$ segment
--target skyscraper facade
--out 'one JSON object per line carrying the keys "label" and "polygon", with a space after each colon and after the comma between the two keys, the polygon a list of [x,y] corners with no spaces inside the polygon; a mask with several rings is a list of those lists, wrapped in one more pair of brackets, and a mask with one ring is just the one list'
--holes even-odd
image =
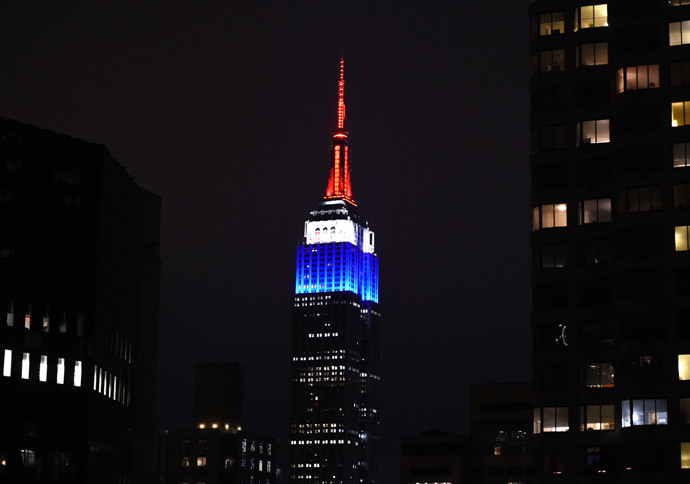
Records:
{"label": "skyscraper facade", "polygon": [[153,481],[153,415],[160,269],[159,246],[160,198],[138,186],[124,168],[115,161],[105,147],[0,118],[0,279],[0,304],[3,310],[0,326],[0,482],[23,483],[102,483],[115,484]]}
{"label": "skyscraper facade", "polygon": [[533,429],[540,482],[690,482],[690,255],[689,246],[690,205],[690,1],[686,0],[618,0],[594,4],[571,0],[531,0],[529,10],[531,25],[531,132],[533,288],[534,382]]}
{"label": "skyscraper facade", "polygon": [[378,258],[375,252],[375,237],[366,220],[360,216],[351,188],[351,161],[347,132],[344,127],[345,114],[344,91],[344,64],[341,58],[337,128],[332,139],[330,175],[325,196],[305,222],[303,243],[299,245],[297,251],[292,342],[292,393],[290,459],[289,477],[291,482],[329,484],[378,482],[379,466],[379,351],[380,317],[378,306]]}

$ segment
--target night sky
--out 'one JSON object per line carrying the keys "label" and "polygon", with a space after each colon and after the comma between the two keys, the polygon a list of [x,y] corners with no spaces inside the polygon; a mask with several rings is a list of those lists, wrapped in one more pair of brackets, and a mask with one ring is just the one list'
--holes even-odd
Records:
{"label": "night sky", "polygon": [[432,428],[465,433],[469,430],[469,384],[478,382],[530,379],[528,40],[527,1],[456,0],[451,2],[180,2],[60,2],[3,1],[0,5],[0,116],[106,145],[139,185],[162,196],[161,256],[163,265],[159,348],[157,427],[191,425],[193,373],[195,361],[231,360],[246,367],[245,429],[280,435],[288,442],[290,334],[296,245],[301,242],[304,220],[324,194],[328,178],[330,138],[335,127],[339,54],[345,52],[346,99],[354,197],[375,232],[381,267],[383,484],[398,482],[399,437]]}

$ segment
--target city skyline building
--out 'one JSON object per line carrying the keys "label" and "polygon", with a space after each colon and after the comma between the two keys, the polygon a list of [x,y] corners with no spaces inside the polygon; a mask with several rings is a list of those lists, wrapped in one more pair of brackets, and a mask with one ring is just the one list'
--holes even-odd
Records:
{"label": "city skyline building", "polygon": [[581,1],[530,0],[529,13],[531,24],[531,197],[532,219],[533,355],[535,398],[533,405],[533,432],[539,483],[621,482],[626,483],[658,482],[673,483],[690,482],[690,268],[689,250],[690,204],[690,118],[687,113],[690,106],[690,3],[686,0],[614,0],[607,3],[588,4]]}
{"label": "city skyline building", "polygon": [[375,235],[360,213],[353,197],[351,182],[351,159],[345,122],[344,82],[344,61],[341,57],[338,90],[337,128],[332,138],[330,173],[325,196],[304,224],[304,238],[297,251],[292,340],[292,372],[291,431],[289,453],[289,478],[291,483],[337,484],[346,483],[377,483],[379,479],[379,397],[380,377],[379,362],[380,328],[378,273],[378,257],[375,252]]}
{"label": "city skyline building", "polygon": [[96,483],[123,484],[153,481],[153,420],[157,348],[160,263],[159,250],[160,198],[138,186],[124,168],[116,162],[105,147],[10,120],[0,119],[0,218],[4,223],[0,236],[0,304],[4,309],[0,323],[0,395],[0,481],[16,483]]}

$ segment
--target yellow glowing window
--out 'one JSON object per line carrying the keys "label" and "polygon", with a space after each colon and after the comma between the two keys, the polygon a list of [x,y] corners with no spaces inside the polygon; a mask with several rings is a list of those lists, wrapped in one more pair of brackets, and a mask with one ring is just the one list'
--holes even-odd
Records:
{"label": "yellow glowing window", "polygon": [[533,208],[533,230],[537,230],[541,228],[546,228],[563,227],[567,226],[567,206],[564,202],[557,204],[549,204],[538,206]]}
{"label": "yellow glowing window", "polygon": [[679,380],[690,380],[690,354],[679,354],[678,357],[678,368]]}
{"label": "yellow glowing window", "polygon": [[564,16],[563,12],[554,12],[552,13],[547,13],[539,15],[539,36],[545,36],[564,33]]}
{"label": "yellow glowing window", "polygon": [[672,113],[671,122],[671,126],[674,127],[684,126],[688,122],[690,122],[690,118],[689,116],[686,122],[686,113],[690,116],[690,101],[682,101],[678,102],[673,102],[671,108]]}
{"label": "yellow glowing window", "polygon": [[494,449],[494,455],[499,456],[501,455],[501,447],[499,446],[495,446]]}
{"label": "yellow glowing window", "polygon": [[690,19],[685,21],[673,22],[669,23],[669,45],[674,46],[688,44],[690,43]]}
{"label": "yellow glowing window", "polygon": [[197,467],[202,467],[206,466],[207,460],[208,459],[204,456],[201,456],[197,457]]}
{"label": "yellow glowing window", "polygon": [[575,23],[574,30],[602,27],[608,27],[608,11],[607,4],[598,4],[596,5],[588,5],[579,7],[575,11]]}
{"label": "yellow glowing window", "polygon": [[690,469],[690,442],[683,442],[680,444],[681,464],[681,469]]}
{"label": "yellow glowing window", "polygon": [[675,251],[688,251],[688,232],[689,226],[675,226]]}

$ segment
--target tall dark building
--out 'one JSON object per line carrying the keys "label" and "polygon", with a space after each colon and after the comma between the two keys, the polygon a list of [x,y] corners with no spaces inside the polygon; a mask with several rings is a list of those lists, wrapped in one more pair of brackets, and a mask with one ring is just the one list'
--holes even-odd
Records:
{"label": "tall dark building", "polygon": [[531,52],[532,207],[534,376],[536,396],[533,412],[533,429],[540,482],[578,483],[589,482],[690,482],[690,241],[690,2],[686,0],[618,0],[594,4],[570,0],[532,0],[528,10],[531,23]]}
{"label": "tall dark building", "polygon": [[378,308],[378,259],[374,249],[374,234],[360,214],[352,195],[350,180],[351,167],[347,132],[344,128],[345,117],[343,63],[341,58],[337,130],[332,139],[330,176],[325,197],[305,222],[303,243],[298,246],[297,252],[292,341],[292,408],[289,476],[291,482],[328,484],[351,483],[377,483],[379,478],[379,350],[380,316]]}
{"label": "tall dark building", "polygon": [[280,446],[277,438],[248,431],[242,429],[244,390],[244,370],[239,364],[226,362],[197,363],[195,377],[194,416],[193,427],[173,430],[165,434],[165,475],[161,481],[169,484],[192,483],[219,484],[276,484],[281,477],[281,472],[277,464],[280,458]]}
{"label": "tall dark building", "polygon": [[130,176],[110,155],[105,147],[7,120],[0,120],[0,304],[4,310],[0,322],[0,481],[16,483],[119,483],[150,482],[153,477],[153,409],[158,320],[160,198],[138,187]]}

